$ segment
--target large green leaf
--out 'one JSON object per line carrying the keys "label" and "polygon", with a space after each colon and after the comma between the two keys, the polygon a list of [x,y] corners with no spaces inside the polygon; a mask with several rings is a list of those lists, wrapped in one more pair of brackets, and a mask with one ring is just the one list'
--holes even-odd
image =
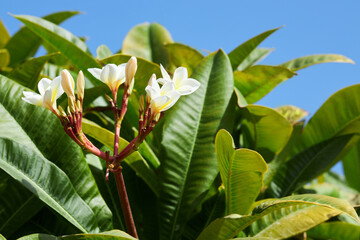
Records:
{"label": "large green leaf", "polygon": [[289,237],[305,231],[328,219],[341,213],[345,213],[351,216],[359,222],[359,219],[355,211],[346,201],[326,196],[310,194],[292,196],[280,199],[268,199],[257,202],[251,215],[242,216],[235,214],[230,215],[223,218],[219,218],[212,222],[201,234],[196,240],[214,239],[223,240],[231,238],[235,236],[241,231],[251,225],[251,234],[257,237],[271,237],[277,239],[281,239]]}
{"label": "large green leaf", "polygon": [[1,154],[1,168],[14,178],[20,182],[29,190],[38,197],[50,207],[64,217],[82,231],[85,232],[98,232],[99,230],[95,215],[91,208],[86,204],[76,192],[66,174],[54,164],[49,161],[36,152],[20,144],[5,138],[0,138]]}
{"label": "large green leaf", "polygon": [[218,173],[215,151],[214,138],[233,91],[233,84],[232,71],[229,60],[223,50],[219,51],[206,57],[199,65],[194,72],[191,77],[198,80],[201,84],[200,88],[194,93],[188,96],[183,96],[175,106],[166,114],[164,118],[162,146],[163,161],[159,169],[161,178],[160,208],[160,239],[174,239],[178,237],[185,223],[193,212],[194,209],[206,193]]}
{"label": "large green leaf", "polygon": [[14,80],[22,85],[35,91],[37,88],[37,84],[40,79],[41,73],[45,65],[55,54],[51,54],[47,55],[31,59],[22,64],[17,67],[6,76]]}
{"label": "large green leaf", "polygon": [[[107,230],[112,228],[111,217],[111,213],[101,196],[80,147],[71,140],[64,132],[59,120],[49,111],[43,108],[31,105],[21,100],[22,92],[27,89],[22,87],[13,81],[0,75],[0,103],[12,118],[7,118],[14,122],[13,125],[18,125],[22,131],[14,130],[2,128],[0,132],[8,133],[7,137],[12,138],[16,136],[15,141],[21,141],[24,131],[27,139],[31,139],[31,146],[35,145],[44,157],[54,163],[66,173],[77,192],[92,209],[100,226],[100,230]],[[33,150],[35,148],[29,147]]]}
{"label": "large green leaf", "polygon": [[90,52],[88,48],[84,42],[80,39],[65,29],[58,26],[44,19],[32,16],[22,15],[17,15],[16,18],[25,24],[26,28],[27,27],[50,45],[59,51],[65,56],[87,76],[95,85],[99,85],[99,81],[94,78],[87,70],[89,68],[100,67],[99,63],[92,57]]}
{"label": "large green leaf", "polygon": [[[156,174],[152,168],[148,164],[139,152],[135,152],[123,160],[136,172],[136,174],[140,177],[145,181],[158,197],[159,193],[158,178]],[[101,127],[95,123],[87,119],[83,119],[82,124],[84,133],[87,134],[100,142],[110,149],[112,149],[114,144],[114,133],[111,132]],[[119,151],[120,151],[127,146],[129,142],[124,139],[120,137],[119,140]]]}
{"label": "large green leaf", "polygon": [[[23,27],[16,33],[12,37],[5,46],[8,50],[11,56],[10,62],[10,66],[13,67],[23,62],[28,58],[34,56],[40,46],[42,42],[41,38],[34,34],[28,27]],[[48,15],[42,18],[55,24],[59,24],[69,18],[73,16],[78,14],[80,12],[74,11],[61,11]]]}
{"label": "large green leaf", "polygon": [[250,53],[238,67],[236,70],[238,71],[242,71],[249,67],[250,67],[256,64],[269,55],[275,49],[271,48],[256,48]]}
{"label": "large green leaf", "polygon": [[228,54],[230,59],[233,70],[236,70],[242,62],[244,62],[247,57],[255,50],[258,45],[274,32],[278,30],[280,28],[276,28],[264,32],[248,40],[236,48]]}
{"label": "large green leaf", "polygon": [[260,153],[263,158],[269,163],[284,147],[291,135],[292,131],[292,126],[283,116],[273,109],[262,106],[254,105],[249,105],[242,109],[241,134],[241,138],[240,143],[243,147],[252,149]]}
{"label": "large green leaf", "polygon": [[125,232],[118,230],[113,230],[111,231],[106,232],[91,234],[80,234],[70,235],[58,237],[52,235],[44,234],[34,234],[22,237],[17,240],[64,240],[77,240],[81,239],[86,240],[137,240]]}
{"label": "large green leaf", "polygon": [[0,19],[0,48],[3,48],[9,40],[10,38],[10,36],[6,28]]}
{"label": "large green leaf", "polygon": [[307,236],[313,238],[317,239],[321,239],[328,240],[326,239],[339,240],[356,240],[360,239],[360,226],[355,225],[343,222],[326,222],[328,223],[323,223],[307,231]]}
{"label": "large green leaf", "polygon": [[185,45],[178,43],[170,43],[165,45],[167,51],[169,56],[170,63],[170,67],[174,69],[178,67],[186,67],[188,70],[188,74],[191,75],[203,58],[202,54],[196,50],[186,45]]}
{"label": "large green leaf", "polygon": [[[135,80],[134,87],[138,92],[140,94],[145,94],[145,89],[152,74],[155,73],[159,78],[161,75],[160,66],[154,63],[148,61],[144,59],[138,57],[137,60],[138,67],[135,76]],[[117,54],[114,55],[109,57],[101,60],[102,63],[105,64],[109,63],[113,63],[118,65],[122,63],[126,63],[130,58],[131,56],[129,55]]]}
{"label": "large green leaf", "polygon": [[153,23],[151,24],[147,23],[143,23],[138,25],[131,29],[125,38],[123,42],[122,49],[122,54],[132,55],[143,58],[156,63],[162,64],[166,67],[168,65],[169,59],[165,46],[166,43],[172,43],[173,41],[169,32],[161,25],[157,23]]}
{"label": "large green leaf", "polygon": [[294,76],[295,73],[283,67],[273,66],[257,65],[248,68],[243,71],[238,71],[234,72],[234,84],[237,89],[242,93],[246,100],[249,104],[257,102],[259,100],[267,94],[280,83]]}
{"label": "large green leaf", "polygon": [[360,192],[360,183],[359,179],[360,173],[360,141],[358,141],[349,151],[346,156],[342,159],[343,167],[344,172],[347,184],[351,187],[355,189]]}
{"label": "large green leaf", "polygon": [[263,176],[267,169],[266,161],[256,152],[248,149],[242,149],[234,150],[234,144],[231,136],[226,130],[220,130],[217,135],[215,141],[215,147],[221,178],[225,187],[226,205],[226,214],[248,214],[259,193],[262,186]]}
{"label": "large green leaf", "polygon": [[323,63],[331,62],[350,63],[354,64],[354,61],[344,56],[336,54],[318,54],[314,55],[311,55],[298,58],[291,60],[280,65],[281,66],[285,67],[295,72],[301,69],[306,68],[313,65]]}
{"label": "large green leaf", "polygon": [[9,53],[7,49],[0,49],[0,71],[2,67],[3,68],[7,67],[10,61],[10,57]]}

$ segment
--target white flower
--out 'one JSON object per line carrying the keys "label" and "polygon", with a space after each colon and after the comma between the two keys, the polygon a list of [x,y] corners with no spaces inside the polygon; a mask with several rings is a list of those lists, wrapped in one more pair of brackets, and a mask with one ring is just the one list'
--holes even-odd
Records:
{"label": "white flower", "polygon": [[39,106],[42,106],[52,111],[53,111],[57,110],[56,101],[64,92],[64,91],[61,86],[61,81],[60,77],[56,77],[51,81],[50,79],[44,78],[41,79],[38,84],[38,89],[40,94],[28,91],[23,91],[23,95],[22,100],[31,104]]}
{"label": "white flower", "polygon": [[172,79],[162,65],[160,65],[163,78],[158,78],[158,82],[164,85],[165,83],[169,82],[173,82],[175,85],[175,90],[182,95],[188,95],[192,93],[197,90],[200,86],[200,84],[197,80],[190,78],[188,78],[188,75],[187,68],[183,67],[180,67],[175,70],[174,74]]}
{"label": "white flower", "polygon": [[156,80],[156,78],[155,74],[153,74],[149,81],[148,85],[145,89],[150,100],[150,106],[152,113],[153,114],[168,110],[171,107],[176,103],[180,96],[180,92],[179,94],[175,89],[175,84],[172,82],[168,82],[164,84],[161,88]]}
{"label": "white flower", "polygon": [[100,80],[104,83],[109,86],[109,87],[113,93],[117,92],[118,89],[121,84],[125,82],[125,69],[126,63],[118,65],[113,64],[109,64],[105,65],[102,69],[96,68],[89,68],[88,71],[96,78]]}

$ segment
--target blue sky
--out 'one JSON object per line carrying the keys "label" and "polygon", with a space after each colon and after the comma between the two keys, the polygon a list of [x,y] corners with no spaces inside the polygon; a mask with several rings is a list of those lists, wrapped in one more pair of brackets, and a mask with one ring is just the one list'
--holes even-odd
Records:
{"label": "blue sky", "polygon": [[98,45],[105,44],[113,51],[119,50],[126,34],[134,25],[145,22],[157,22],[165,26],[170,32],[175,42],[180,42],[191,46],[201,51],[214,51],[222,47],[227,53],[243,42],[252,37],[266,30],[285,25],[261,44],[262,47],[272,47],[276,50],[261,63],[275,65],[300,56],[319,53],[335,53],[342,54],[354,60],[357,64],[349,64],[331,63],[314,66],[300,71],[298,75],[280,85],[272,92],[258,103],[272,108],[287,104],[295,105],[304,109],[313,114],[325,100],[338,90],[347,86],[359,83],[360,77],[360,31],[359,27],[360,21],[360,1],[355,0],[351,1],[313,1],[309,0],[297,1],[274,0],[270,1],[238,1],[148,1],[144,0],[130,1],[102,1],[66,0],[53,2],[47,1],[3,1],[0,13],[0,17],[11,34],[15,33],[22,24],[7,13],[41,16],[54,12],[64,10],[78,10],[84,13],[67,20],[62,26],[79,36],[87,36],[89,48],[95,53]]}

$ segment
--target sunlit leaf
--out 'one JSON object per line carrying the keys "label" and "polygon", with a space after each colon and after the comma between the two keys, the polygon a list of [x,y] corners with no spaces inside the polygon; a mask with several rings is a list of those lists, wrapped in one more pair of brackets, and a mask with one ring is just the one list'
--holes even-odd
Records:
{"label": "sunlit leaf", "polygon": [[10,38],[10,36],[6,28],[0,19],[0,48],[3,48],[9,40]]}
{"label": "sunlit leaf", "polygon": [[253,50],[238,67],[236,70],[238,71],[242,71],[249,67],[250,67],[258,63],[265,58],[272,52],[275,50],[272,48],[257,48]]}
{"label": "sunlit leaf", "polygon": [[321,239],[328,240],[326,239],[339,240],[356,240],[360,239],[360,226],[355,225],[343,222],[327,222],[319,225],[307,231],[307,236],[312,238]]}
{"label": "sunlit leaf", "polygon": [[347,184],[358,191],[360,191],[360,183],[359,179],[360,173],[360,142],[358,141],[349,151],[346,155],[342,160],[343,164],[343,168]]}
{"label": "sunlit leaf", "polygon": [[292,124],[294,124],[304,119],[309,113],[306,111],[302,109],[292,105],[286,105],[284,106],[283,106],[275,108],[275,110],[279,112],[282,115]]}
{"label": "sunlit leaf", "polygon": [[101,59],[109,57],[113,55],[110,49],[105,45],[100,45],[97,49],[97,59],[98,59],[102,60]]}
{"label": "sunlit leaf", "polygon": [[10,57],[9,53],[7,49],[0,49],[0,69],[8,66],[8,65],[10,61]]}

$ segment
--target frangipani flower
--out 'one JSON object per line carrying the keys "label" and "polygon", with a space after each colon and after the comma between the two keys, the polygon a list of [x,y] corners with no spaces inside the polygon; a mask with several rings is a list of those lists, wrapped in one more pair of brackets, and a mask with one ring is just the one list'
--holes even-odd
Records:
{"label": "frangipani flower", "polygon": [[188,78],[188,75],[187,68],[183,67],[180,67],[175,70],[174,74],[172,79],[162,65],[160,65],[163,78],[159,78],[158,81],[159,83],[164,85],[165,83],[169,82],[173,82],[175,85],[175,90],[181,95],[188,95],[192,93],[197,90],[200,86],[200,84],[197,80],[190,78]]}
{"label": "frangipani flower", "polygon": [[52,111],[57,111],[56,101],[64,92],[61,85],[61,80],[59,76],[58,76],[51,81],[50,79],[44,78],[41,79],[38,84],[38,89],[40,94],[28,91],[23,91],[23,95],[22,100],[31,104],[39,106],[42,106]]}
{"label": "frangipani flower", "polygon": [[116,93],[120,85],[125,82],[125,71],[126,63],[118,65],[113,64],[109,64],[105,65],[102,69],[96,68],[89,68],[88,71],[96,78],[108,85],[113,94]]}
{"label": "frangipani flower", "polygon": [[74,82],[73,78],[68,70],[65,69],[61,71],[61,85],[63,89],[69,98],[74,99],[75,101],[74,86]]}
{"label": "frangipani flower", "polygon": [[155,74],[153,74],[150,79],[148,85],[145,89],[147,93],[147,97],[150,102],[150,107],[153,115],[154,114],[159,113],[167,110],[175,104],[181,95],[176,91],[175,90],[175,86],[174,82],[168,82],[164,84],[161,88],[156,80],[156,78]]}

